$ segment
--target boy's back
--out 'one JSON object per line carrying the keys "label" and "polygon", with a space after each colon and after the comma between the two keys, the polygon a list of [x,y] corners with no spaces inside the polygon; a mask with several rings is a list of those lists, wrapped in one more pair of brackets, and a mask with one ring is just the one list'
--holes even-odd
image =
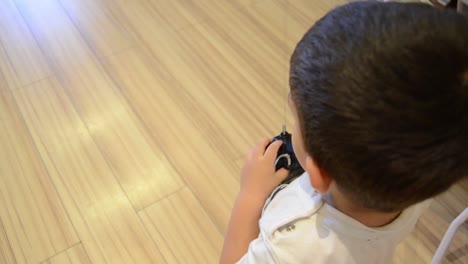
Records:
{"label": "boy's back", "polygon": [[259,223],[260,227],[260,236],[250,244],[249,252],[241,259],[240,263],[354,263],[358,264],[365,263],[391,263],[396,245],[410,233],[424,209],[429,205],[430,200],[425,201],[404,210],[399,217],[386,226],[378,228],[370,228],[337,210],[323,201],[322,195],[312,188],[308,175],[304,174],[288,186],[281,186],[282,190],[275,195],[274,199],[268,200]]}
{"label": "boy's back", "polygon": [[291,88],[290,105],[295,121],[292,141],[297,158],[306,173],[289,185],[276,188],[263,207],[263,202],[285,175],[285,171],[274,172],[272,155],[279,146],[275,142],[269,146],[264,142],[259,143],[247,157],[242,176],[241,189],[233,211],[223,251],[222,262],[229,263],[242,257],[240,263],[390,263],[395,247],[413,228],[419,216],[428,205],[430,198],[446,190],[455,182],[468,175],[468,18],[448,11],[439,11],[427,5],[368,2],[358,2],[335,9],[315,24],[299,42],[291,59],[290,84]]}

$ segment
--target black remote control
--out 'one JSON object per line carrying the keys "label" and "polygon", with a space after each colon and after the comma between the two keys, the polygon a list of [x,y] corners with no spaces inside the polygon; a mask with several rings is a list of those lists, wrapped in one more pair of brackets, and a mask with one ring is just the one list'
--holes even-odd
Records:
{"label": "black remote control", "polygon": [[301,175],[304,171],[297,159],[294,152],[291,138],[291,134],[284,129],[280,134],[272,139],[272,142],[279,140],[281,140],[283,143],[278,152],[277,157],[275,161],[275,169],[276,171],[282,168],[289,170],[289,174],[285,180],[280,184],[288,184]]}

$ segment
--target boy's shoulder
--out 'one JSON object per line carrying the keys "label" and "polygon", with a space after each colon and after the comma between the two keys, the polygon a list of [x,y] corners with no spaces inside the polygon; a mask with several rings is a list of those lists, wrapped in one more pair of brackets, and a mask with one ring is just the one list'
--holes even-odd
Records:
{"label": "boy's shoulder", "polygon": [[287,225],[301,218],[307,218],[315,214],[324,205],[322,195],[312,188],[307,173],[305,173],[288,185],[282,185],[275,189],[270,197],[266,202],[263,209],[262,216],[259,223],[263,230],[272,235],[272,233],[287,227]]}
{"label": "boy's shoulder", "polygon": [[342,213],[324,202],[321,194],[314,190],[310,184],[308,175],[304,174],[292,183],[273,194],[273,199],[268,199],[259,222],[260,228],[260,237],[253,242],[246,257],[253,257],[260,252],[264,256],[268,256],[277,263],[305,263],[312,258],[318,263],[384,263],[391,259],[395,247],[413,228],[423,210],[427,207],[430,201],[426,201],[408,208],[396,219],[392,223],[380,228],[370,228]]}

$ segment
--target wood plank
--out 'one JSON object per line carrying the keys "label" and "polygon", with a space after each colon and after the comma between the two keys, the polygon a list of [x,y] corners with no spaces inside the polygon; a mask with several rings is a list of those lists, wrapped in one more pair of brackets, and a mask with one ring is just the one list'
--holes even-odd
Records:
{"label": "wood plank", "polygon": [[[330,9],[346,2],[346,0],[313,1],[307,0],[275,0],[257,3],[236,16],[244,16],[248,23],[254,23],[253,28],[259,28],[266,34],[271,34],[268,38],[273,39],[275,37],[281,39],[282,48],[286,53],[289,58],[298,42],[310,27],[319,19],[327,13]],[[222,26],[232,30],[238,23],[227,20],[225,24],[222,19]],[[234,36],[243,32],[235,29]],[[249,38],[241,38],[244,40],[249,40]]]}
{"label": "wood plank", "polygon": [[[133,28],[131,25],[134,21],[138,21],[139,25],[146,27],[150,27],[156,30],[166,30],[171,29],[171,25],[159,14],[152,7],[148,1],[144,0],[133,1],[119,0],[98,0],[106,9],[114,18],[118,19],[125,29],[134,37],[133,31],[132,33]],[[172,11],[166,10],[163,12],[170,12]],[[130,17],[132,21],[127,20]],[[138,41],[136,38],[136,44]],[[156,23],[152,22],[156,21]]]}
{"label": "wood plank", "polygon": [[[243,67],[235,67],[239,70],[245,69],[251,76],[253,71],[263,77],[263,81],[281,91],[288,89],[289,60],[296,44],[309,28],[321,17],[333,7],[344,2],[343,0],[321,1],[300,0],[296,1],[280,0],[261,1],[237,12],[226,13],[222,18],[206,20],[205,31],[211,31],[211,35],[217,35],[227,43],[236,51],[233,55],[224,57],[233,60],[237,55],[246,61]],[[253,77],[245,74],[247,81]]]}
{"label": "wood plank", "polygon": [[73,69],[82,67],[96,61],[92,52],[63,9],[56,0],[43,0],[39,1],[21,0],[14,0],[19,11],[30,29],[38,44],[44,53],[55,74],[56,69]]}
{"label": "wood plank", "polygon": [[[41,12],[36,12],[35,5],[23,0],[18,0],[21,4],[20,10],[26,14],[28,24],[34,25],[34,35],[43,36],[39,43],[54,66],[54,70],[73,105],[89,130],[95,141],[107,160],[125,192],[136,210],[143,208],[181,187],[183,183],[180,177],[164,155],[154,143],[126,100],[108,77],[103,69],[86,45],[75,28],[62,11],[56,2],[48,0],[40,7],[48,10],[47,15],[54,15],[55,22],[61,24],[60,28],[48,27],[40,22],[46,19]],[[58,47],[55,43],[69,43],[73,48],[69,50]],[[80,59],[74,60],[75,54],[79,54]]]}
{"label": "wood plank", "polygon": [[316,0],[312,1],[308,0],[286,0],[291,8],[297,9],[297,11],[301,12],[304,17],[308,20],[314,22],[324,15],[332,9],[338,6],[343,5],[354,0],[330,0],[326,1],[320,0]]}
{"label": "wood plank", "polygon": [[61,4],[67,13],[98,57],[107,56],[111,54],[128,48],[132,46],[132,42],[130,37],[126,31],[122,26],[120,21],[122,18],[113,16],[108,11],[102,1],[90,0],[83,0],[79,1],[73,0],[59,0]]}
{"label": "wood plank", "polygon": [[145,231],[123,190],[113,174],[111,169],[96,145],[93,138],[73,107],[71,102],[58,82],[54,80],[46,80],[33,84],[31,88],[15,91],[15,97],[41,154],[60,195],[92,263],[165,263],[154,243]]}
{"label": "wood plank", "polygon": [[2,45],[0,45],[0,91],[7,91],[16,87],[20,87],[21,86],[17,76],[12,67],[8,57]]}
{"label": "wood plank", "polygon": [[218,231],[208,215],[196,198],[187,187],[160,201],[140,212],[139,215],[156,243],[161,249],[163,255],[168,263],[217,263],[219,258],[223,241],[223,237]]}
{"label": "wood plank", "polygon": [[222,133],[221,131],[201,132],[196,123],[209,124],[205,116],[203,121],[199,118],[206,114],[201,106],[207,101],[200,102],[197,106],[193,105],[196,101],[188,96],[185,90],[176,86],[171,77],[164,74],[157,63],[152,64],[144,53],[129,50],[107,59],[106,67],[127,98],[142,121],[151,133],[154,140],[165,154],[200,201],[220,230],[224,230],[228,219],[232,202],[238,190],[239,182],[235,179],[239,171],[233,162],[227,158],[225,151],[218,147],[213,139],[218,137],[217,133]]}
{"label": "wood plank", "polygon": [[144,0],[149,2],[152,8],[166,20],[168,25],[170,25],[176,31],[195,25],[208,19],[212,19],[216,20],[231,12],[250,7],[254,3],[259,1],[251,0],[174,0],[170,1]]}
{"label": "wood plank", "polygon": [[[231,55],[221,58],[229,58],[230,61],[237,56],[244,61],[241,67],[235,65],[236,71],[240,72],[245,79],[249,80],[255,77],[273,87],[269,88],[284,93],[288,88],[288,72],[290,52],[285,44],[286,24],[289,19],[293,21],[293,17],[288,17],[286,11],[286,6],[279,1],[264,1],[238,12],[234,12],[224,15],[222,19],[208,21],[198,29],[204,37],[211,40],[208,36],[216,36],[219,41],[212,44],[225,43],[232,49]],[[270,20],[271,17],[264,16],[265,13],[271,14],[276,20]],[[273,23],[277,20],[277,26]]]}
{"label": "wood plank", "polygon": [[35,40],[24,21],[21,15],[16,8],[12,0],[5,0],[0,2],[0,42],[3,46],[8,57],[7,62],[13,70],[12,74],[7,74],[7,79],[11,89],[21,87],[41,79],[45,78],[51,74],[51,73],[42,53]]}
{"label": "wood plank", "polygon": [[[178,65],[168,67],[176,79],[180,81],[187,90],[196,91],[202,87],[226,108],[226,112],[232,115],[232,126],[238,127],[238,133],[244,140],[233,141],[238,149],[236,153],[236,158],[240,157],[262,137],[271,137],[280,133],[282,124],[285,120],[289,128],[292,124],[292,119],[287,106],[287,95],[289,91],[287,76],[287,71],[286,63],[289,59],[277,50],[274,56],[270,56],[263,63],[259,63],[266,51],[262,52],[240,48],[244,45],[238,40],[228,37],[228,33],[222,29],[213,27],[211,23],[204,23],[177,35],[174,39],[181,49],[177,52],[183,58]],[[153,50],[154,54],[162,61],[168,61],[169,57],[162,53]],[[253,42],[244,43],[248,46],[254,46],[261,43],[260,38],[256,38]],[[196,90],[191,79],[199,78]],[[176,71],[176,67],[180,68],[187,67],[184,72]]]}
{"label": "wood plank", "polygon": [[9,241],[5,230],[1,221],[0,222],[0,264],[17,264],[11,245]]}
{"label": "wood plank", "polygon": [[[212,21],[194,26],[177,34],[165,31],[161,27],[164,14],[154,9],[133,7],[134,10],[122,8],[121,12],[127,17],[129,30],[152,52],[157,62],[170,71],[175,81],[181,84],[183,90],[188,92],[195,101],[205,102],[198,107],[205,107],[209,118],[216,126],[206,127],[206,133],[212,133],[214,138],[218,135],[224,135],[225,131],[234,131],[233,136],[224,142],[236,142],[223,148],[229,156],[238,158],[244,154],[258,138],[268,135],[276,135],[281,128],[287,93],[287,67],[290,54],[283,51],[288,47],[282,43],[283,31],[274,27],[267,27],[264,16],[259,18],[258,14],[266,13],[274,7],[275,15],[284,14],[284,6],[272,1],[264,1],[254,6],[266,6],[261,11],[244,14],[240,11],[233,14],[222,14],[226,17],[219,21]],[[287,122],[291,125],[289,112]],[[226,123],[233,124],[227,127]],[[214,144],[223,140],[219,139]]]}
{"label": "wood plank", "polygon": [[[240,157],[260,137],[279,133],[282,123],[287,91],[283,89],[280,95],[270,93],[273,87],[278,87],[278,83],[271,86],[271,82],[266,83],[264,78],[250,78],[252,73],[256,76],[262,76],[256,71],[252,71],[246,62],[241,64],[236,63],[234,68],[230,65],[239,60],[237,50],[222,47],[225,41],[219,38],[210,39],[210,36],[199,34],[198,30],[187,30],[180,34],[175,34],[164,27],[164,20],[159,13],[145,4],[133,5],[129,3],[129,6],[121,7],[120,13],[126,17],[128,30],[149,49],[154,53],[159,68],[168,68],[175,82],[182,85],[181,89],[187,92],[194,102],[200,101],[196,108],[205,108],[206,118],[213,122],[205,122],[201,124],[217,124],[203,127],[206,134],[211,134],[210,140],[213,140],[213,145],[223,144],[228,146],[220,148],[230,157]],[[257,107],[258,98],[262,98],[269,107]],[[239,75],[238,71],[243,71],[245,77]],[[235,136],[232,138],[224,138],[231,135]],[[285,77],[282,84],[287,82]],[[226,135],[226,131],[233,131]],[[285,70],[283,76],[287,76]],[[280,122],[270,122],[275,120]]]}
{"label": "wood plank", "polygon": [[62,83],[78,112],[83,119],[98,146],[113,170],[122,187],[136,210],[140,210],[181,187],[183,183],[179,175],[167,158],[166,154],[160,148],[151,137],[137,115],[135,115],[132,108],[104,72],[100,65],[92,64],[86,67],[62,74]]}
{"label": "wood plank", "polygon": [[[201,137],[206,139],[212,146],[218,146],[219,153],[229,159],[237,156],[244,151],[245,140],[246,132],[239,129],[238,121],[233,120],[233,114],[226,111],[227,102],[222,98],[217,97],[208,91],[207,88],[193,85],[189,87],[180,85],[178,80],[175,78],[156,62],[149,59],[145,53],[132,51],[128,51],[108,59],[106,65],[113,79],[120,83],[129,84],[132,88],[121,86],[122,90],[135,109],[139,107],[139,103],[136,103],[143,94],[153,97],[151,100],[164,100],[168,99],[172,100],[172,104],[166,110],[162,109],[159,115],[154,116],[155,120],[167,119],[167,112],[173,111],[185,113],[185,117],[176,117],[184,119],[172,119],[178,120],[179,126],[189,125],[188,129],[200,131]],[[152,133],[157,133],[165,127],[160,125],[158,130]],[[192,79],[193,82],[198,82],[198,79]],[[152,104],[157,105],[162,103],[155,102]],[[181,121],[185,119],[187,123]],[[190,75],[193,73],[185,72]]]}
{"label": "wood plank", "polygon": [[[395,255],[395,259],[400,258],[406,263],[416,263],[414,264],[430,263],[434,254],[450,224],[464,209],[468,203],[468,190],[463,187],[465,183],[462,181],[453,186],[446,192],[435,198],[428,210],[423,214],[416,225],[414,230],[397,248]],[[449,263],[466,263],[468,260],[468,225],[464,224],[458,231],[448,250],[445,261]]]}
{"label": "wood plank", "polygon": [[47,260],[42,262],[42,264],[91,264],[91,263],[84,248],[83,248],[82,244],[78,244],[57,255]]}
{"label": "wood plank", "polygon": [[0,146],[1,150],[0,155],[0,206],[3,212],[0,217],[18,263],[25,263],[36,262],[53,255],[78,242],[78,238],[59,197],[38,153],[11,94],[3,91],[0,95]]}
{"label": "wood plank", "polygon": [[[283,113],[286,106],[286,98],[287,90],[280,87],[279,83],[284,86],[287,82],[285,69],[282,82],[273,82],[264,76],[268,71],[259,73],[259,69],[253,69],[246,60],[241,58],[241,54],[230,46],[230,39],[224,39],[211,30],[209,24],[198,25],[193,28],[185,30],[179,34],[165,31],[158,27],[158,14],[145,10],[140,10],[136,13],[125,12],[136,38],[144,42],[162,68],[167,68],[175,81],[181,85],[183,90],[196,102],[204,102],[197,107],[205,109],[206,117],[215,126],[205,127],[205,134],[212,134],[213,140],[228,146],[222,148],[230,158],[240,156],[262,136],[275,135],[279,133],[283,119]],[[227,138],[216,140],[216,137],[227,136]],[[271,62],[272,67],[282,67]],[[222,133],[217,133],[222,126]],[[139,19],[145,17],[145,22]],[[229,124],[223,127],[223,123]]]}

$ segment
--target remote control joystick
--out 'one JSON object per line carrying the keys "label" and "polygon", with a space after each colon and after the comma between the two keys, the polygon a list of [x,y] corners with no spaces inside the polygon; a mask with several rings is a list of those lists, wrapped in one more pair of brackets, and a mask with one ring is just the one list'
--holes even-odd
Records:
{"label": "remote control joystick", "polygon": [[281,184],[287,184],[291,182],[296,178],[301,175],[304,171],[298,161],[294,152],[291,138],[291,134],[284,130],[277,136],[272,139],[272,142],[279,140],[281,140],[283,143],[278,152],[277,157],[275,161],[275,169],[276,171],[282,168],[289,170],[289,174],[287,178]]}
{"label": "remote control joystick", "polygon": [[[282,146],[279,148],[276,160],[275,161],[275,169],[276,171],[282,168],[288,169],[289,171],[292,164],[292,161],[291,156],[294,155],[293,150],[292,152],[291,134],[285,131],[284,130],[281,134],[273,138],[272,141],[273,142],[280,140],[283,142]],[[290,151],[288,151],[288,146],[290,149]]]}

